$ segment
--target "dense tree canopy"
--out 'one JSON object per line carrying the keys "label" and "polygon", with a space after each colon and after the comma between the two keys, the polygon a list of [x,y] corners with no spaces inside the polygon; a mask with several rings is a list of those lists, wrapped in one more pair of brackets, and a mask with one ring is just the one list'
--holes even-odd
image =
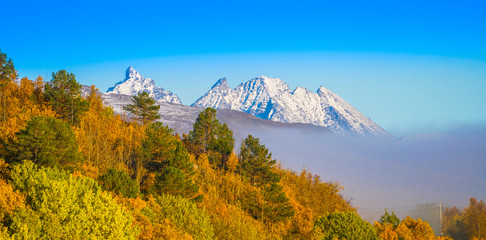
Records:
{"label": "dense tree canopy", "polygon": [[60,120],[50,117],[39,116],[41,117],[34,117],[27,122],[27,127],[16,134],[17,138],[10,141],[7,145],[7,160],[11,162],[20,162],[23,160],[30,160],[39,165],[56,166],[66,165],[79,162],[81,159],[78,149],[75,136],[71,127],[66,123]]}

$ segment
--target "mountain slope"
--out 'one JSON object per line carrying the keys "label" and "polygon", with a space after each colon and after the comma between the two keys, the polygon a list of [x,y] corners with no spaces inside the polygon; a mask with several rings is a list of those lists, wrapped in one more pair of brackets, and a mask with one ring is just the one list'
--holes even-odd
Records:
{"label": "mountain slope", "polygon": [[[249,134],[258,135],[257,133],[265,130],[269,131],[280,132],[304,131],[327,134],[333,134],[328,128],[308,124],[292,123],[284,123],[261,119],[250,114],[239,111],[220,109],[217,112],[217,116],[220,121],[227,124],[233,130],[236,140],[238,141],[244,138]],[[199,114],[203,109],[201,108],[169,103],[162,103],[158,103],[160,107],[159,113],[161,117],[160,121],[171,128],[176,132],[180,134],[187,133],[192,130],[194,122]],[[123,106],[130,104],[132,97],[124,94],[105,94],[98,92],[102,98],[104,106],[111,106],[116,114],[128,114],[123,110]],[[87,86],[83,86],[83,93],[86,97],[89,93],[91,89]]]}
{"label": "mountain slope", "polygon": [[165,91],[163,88],[155,86],[155,82],[150,78],[144,78],[141,74],[131,67],[126,70],[126,78],[115,85],[115,86],[108,89],[107,94],[123,94],[133,96],[140,92],[146,92],[155,98],[157,102],[166,102],[170,103],[181,104],[179,97],[173,93],[169,91]]}
{"label": "mountain slope", "polygon": [[192,106],[201,107],[210,107],[218,109],[225,109],[236,110],[252,114],[260,118],[286,123],[306,123],[326,127],[338,133],[343,134],[376,135],[388,135],[383,129],[360,112],[336,94],[321,86],[315,93],[305,88],[299,87],[292,91],[285,82],[277,78],[275,79],[263,76],[260,76],[239,85],[234,89],[229,88],[226,78],[221,79],[203,96],[196,101]]}

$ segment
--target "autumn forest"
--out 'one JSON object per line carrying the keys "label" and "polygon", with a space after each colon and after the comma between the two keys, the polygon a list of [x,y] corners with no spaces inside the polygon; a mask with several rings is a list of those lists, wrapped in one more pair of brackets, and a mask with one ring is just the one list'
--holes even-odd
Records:
{"label": "autumn forest", "polygon": [[337,182],[327,182],[308,170],[296,171],[286,168],[273,158],[271,152],[259,138],[249,135],[236,147],[232,129],[218,121],[214,108],[202,109],[190,132],[181,136],[159,121],[159,107],[148,93],[138,93],[125,108],[127,115],[116,114],[109,106],[104,106],[95,86],[91,86],[91,93],[83,95],[74,74],[63,70],[52,73],[52,80],[19,78],[13,62],[4,52],[0,55],[0,239],[330,239],[381,239],[385,240],[446,239],[468,240],[473,239],[486,239],[486,205],[484,201],[471,198],[469,206],[463,209],[456,207],[445,209],[442,221],[442,236],[437,236],[427,222],[409,217],[402,219],[384,209],[380,220],[372,223],[364,220],[357,214],[359,206],[355,206],[341,194],[344,187]]}

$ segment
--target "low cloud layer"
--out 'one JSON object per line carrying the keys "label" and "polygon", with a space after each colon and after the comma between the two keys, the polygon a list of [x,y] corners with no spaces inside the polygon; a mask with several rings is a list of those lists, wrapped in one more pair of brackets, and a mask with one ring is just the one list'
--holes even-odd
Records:
{"label": "low cloud layer", "polygon": [[320,175],[324,181],[337,181],[345,187],[344,196],[352,200],[352,204],[359,208],[360,215],[369,220],[377,220],[383,213],[385,208],[392,210],[403,216],[411,213],[417,205],[429,203],[444,203],[448,206],[455,205],[461,207],[467,206],[470,197],[486,200],[486,127],[479,126],[457,127],[445,133],[417,135],[395,139],[382,139],[341,137],[330,133],[313,131],[313,129],[304,129],[297,126],[293,128],[279,128],[262,126],[254,128],[245,127],[232,123],[236,136],[240,138],[247,134],[252,134],[260,138],[273,154],[273,157],[281,161],[284,166],[295,170],[306,169]]}

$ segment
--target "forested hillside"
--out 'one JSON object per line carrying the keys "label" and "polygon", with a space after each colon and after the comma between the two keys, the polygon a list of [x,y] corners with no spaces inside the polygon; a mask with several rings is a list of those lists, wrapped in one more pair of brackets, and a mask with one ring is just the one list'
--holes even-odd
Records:
{"label": "forested hillside", "polygon": [[[131,116],[116,115],[110,107],[105,107],[94,85],[88,98],[81,97],[81,87],[74,74],[61,70],[52,74],[52,79],[45,81],[39,76],[35,81],[23,77],[19,83],[13,62],[2,52],[0,58],[0,239],[336,239],[437,239],[428,223],[407,217],[401,221],[392,213],[385,212],[380,221],[372,224],[361,219],[354,206],[340,194],[343,188],[338,182],[323,182],[319,176],[306,170],[299,172],[287,169],[272,158],[271,151],[256,137],[248,135],[235,153],[235,141],[232,130],[217,120],[215,109],[203,108],[188,135],[179,136],[158,120],[158,106],[153,98],[145,93],[139,93],[125,109]],[[484,202],[471,199],[471,206],[463,210],[453,209],[447,210],[444,223],[444,233],[457,239],[484,239],[486,234],[486,208]]]}

